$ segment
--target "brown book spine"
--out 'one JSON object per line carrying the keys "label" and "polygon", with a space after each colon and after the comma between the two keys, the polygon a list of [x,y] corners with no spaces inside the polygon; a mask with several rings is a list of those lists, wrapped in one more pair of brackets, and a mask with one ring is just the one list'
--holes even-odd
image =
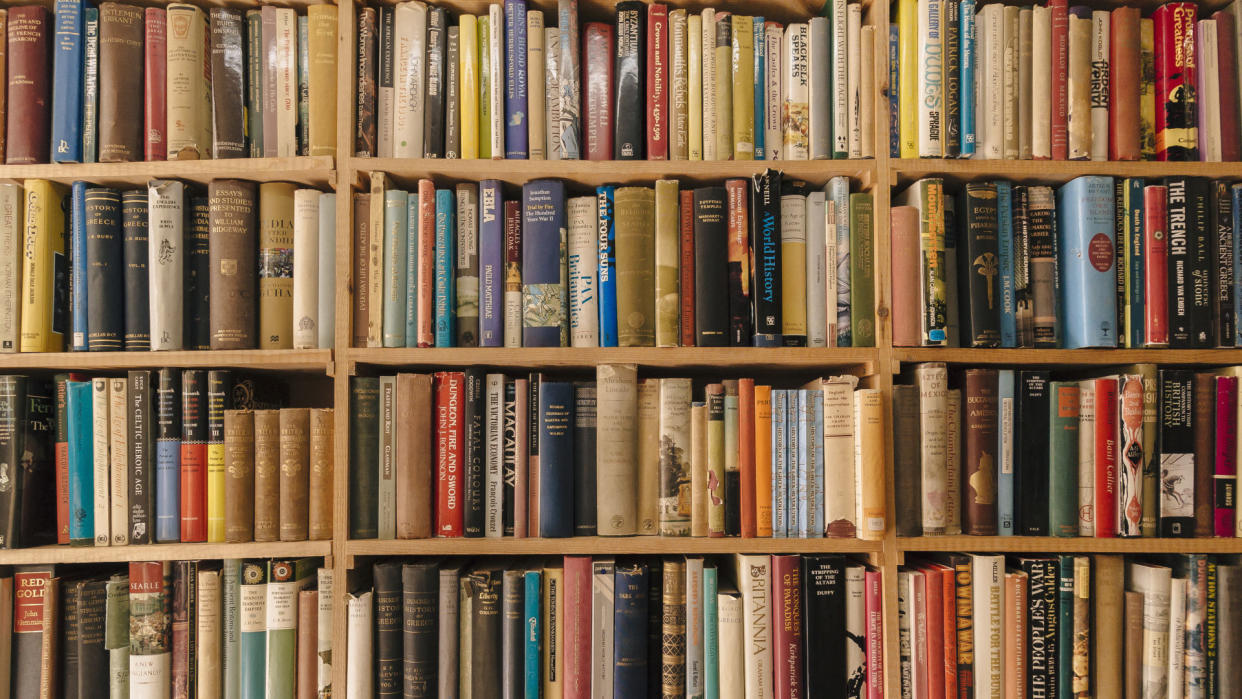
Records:
{"label": "brown book spine", "polygon": [[294,253],[293,218],[293,202],[296,185],[285,182],[270,182],[259,185],[259,349],[291,349],[293,318],[292,298]]}
{"label": "brown book spine", "polygon": [[8,95],[6,164],[19,164],[45,163],[49,159],[51,103],[49,74],[51,70],[52,27],[48,10],[42,5],[10,7],[7,26],[7,65]]}
{"label": "brown book spine", "polygon": [[243,14],[238,10],[214,6],[210,11],[211,51],[211,85],[213,138],[212,151],[216,159],[247,157],[244,82],[245,75]]}
{"label": "brown book spine", "polygon": [[279,411],[279,537],[281,541],[306,541],[308,534],[309,410],[304,408],[284,408]]}
{"label": "brown book spine", "polygon": [[994,369],[972,369],[965,372],[964,411],[965,438],[964,499],[964,533],[972,535],[997,535],[997,455],[998,375]]}
{"label": "brown book spine", "polygon": [[143,102],[143,81],[134,79],[135,70],[143,63],[145,24],[143,7],[106,1],[99,6],[99,149],[98,162],[123,162],[139,160],[143,157],[143,123],[141,114]]}
{"label": "brown book spine", "polygon": [[1121,7],[1113,10],[1110,17],[1111,36],[1109,45],[1110,57],[1109,64],[1110,109],[1109,160],[1139,160],[1139,100],[1140,78],[1140,10],[1136,7]]}
{"label": "brown book spine", "polygon": [[902,347],[919,346],[921,342],[921,287],[919,255],[914,253],[920,246],[919,210],[912,206],[893,206],[890,211],[890,230],[892,241],[891,249],[898,252],[891,257],[892,302],[891,306],[892,324],[892,345]]}
{"label": "brown book spine", "polygon": [[256,183],[240,180],[213,180],[208,187],[209,206],[210,266],[209,285],[210,345],[212,350],[254,349],[257,344],[255,321],[256,287]]}
{"label": "brown book spine", "polygon": [[1233,162],[1242,158],[1242,135],[1239,131],[1240,109],[1238,83],[1235,79],[1237,50],[1237,43],[1235,17],[1229,9],[1216,11],[1211,17],[1217,22],[1218,36],[1218,65],[1223,67],[1219,70],[1219,76],[1211,76],[1209,80],[1218,80],[1219,88],[1221,134],[1221,159],[1225,162]]}
{"label": "brown book spine", "polygon": [[1212,537],[1215,531],[1213,500],[1215,443],[1214,431],[1216,392],[1216,383],[1214,373],[1196,373],[1194,377],[1193,392],[1194,397],[1192,419],[1194,454],[1194,537]]}
{"label": "brown book spine", "polygon": [[352,347],[366,347],[369,319],[369,297],[366,291],[369,287],[370,271],[369,267],[370,221],[370,193],[359,193],[354,195],[353,223],[354,241],[352,252],[352,273],[351,296],[353,300]]}
{"label": "brown book spine", "polygon": [[327,540],[332,537],[333,525],[334,435],[334,409],[310,409],[310,459],[308,520],[309,540]]}
{"label": "brown book spine", "polygon": [[1143,635],[1143,593],[1134,591],[1126,591],[1124,605],[1124,699],[1142,699],[1143,659],[1144,650]]}
{"label": "brown book spine", "polygon": [[[1095,623],[1091,643],[1092,656],[1090,666],[1092,675],[1091,694],[1097,699],[1122,699],[1123,683],[1123,664],[1124,624],[1112,623]],[[1101,620],[1115,620],[1125,618],[1124,563],[1121,555],[1097,555],[1092,558],[1091,589],[1092,617]]]}
{"label": "brown book spine", "polygon": [[224,414],[225,462],[226,485],[225,490],[225,540],[229,543],[248,542],[254,540],[255,504],[255,420],[253,411],[226,410]]}
{"label": "brown book spine", "polygon": [[396,418],[395,433],[397,440],[395,472],[396,488],[396,537],[400,539],[427,538],[431,536],[432,505],[431,450],[421,447],[432,443],[431,427],[432,421],[432,377],[428,375],[400,373],[396,379]]}
{"label": "brown book spine", "polygon": [[[7,43],[8,10],[0,7],[0,75],[7,79],[8,64]],[[0,124],[7,124],[7,89],[0,89]],[[6,155],[6,129],[0,128],[0,162],[4,162]]]}
{"label": "brown book spine", "polygon": [[319,682],[318,617],[318,590],[299,590],[296,659],[296,683],[297,699],[317,699]]}
{"label": "brown book spine", "polygon": [[280,487],[279,483],[280,443],[279,410],[256,410],[254,414],[254,513],[254,541],[270,542],[279,540]]}

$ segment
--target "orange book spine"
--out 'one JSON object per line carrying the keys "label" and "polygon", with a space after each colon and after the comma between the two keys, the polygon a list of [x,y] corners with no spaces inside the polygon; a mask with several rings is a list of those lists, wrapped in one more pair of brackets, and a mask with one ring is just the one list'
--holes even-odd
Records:
{"label": "orange book spine", "polygon": [[756,518],[756,481],[755,436],[756,432],[755,409],[755,387],[753,379],[743,378],[738,380],[738,441],[740,480],[740,512],[741,534],[742,538],[755,538],[757,533]]}
{"label": "orange book spine", "polygon": [[[755,537],[772,537],[772,503],[771,458],[772,443],[771,434],[771,386],[760,385],[753,387],[754,416],[752,469],[754,488],[754,515]],[[743,532],[745,532],[745,520],[743,520]]]}

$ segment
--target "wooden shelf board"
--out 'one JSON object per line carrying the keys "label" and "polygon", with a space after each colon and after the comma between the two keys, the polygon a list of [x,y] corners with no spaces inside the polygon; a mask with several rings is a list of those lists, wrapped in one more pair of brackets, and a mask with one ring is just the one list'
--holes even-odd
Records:
{"label": "wooden shelf board", "polygon": [[332,367],[332,350],[230,350],[226,351],[117,352],[76,352],[0,354],[0,371],[27,370],[104,370],[175,367],[192,368],[196,367],[294,371],[331,373]]}
{"label": "wooden shelf board", "polygon": [[[809,17],[818,16],[824,3],[820,0],[682,0],[669,9],[683,8],[695,13],[705,7],[714,7],[719,11],[729,11],[737,13],[757,15],[784,22],[791,21],[806,21]],[[615,0],[579,0],[580,25],[589,20],[601,20],[613,17]],[[494,4],[493,0],[442,0],[436,4],[447,7],[452,11],[486,15],[488,5]],[[530,0],[527,7],[553,13],[545,19],[546,26],[556,26],[555,13],[557,6],[556,0]]]}
{"label": "wooden shelf board", "polygon": [[172,178],[205,183],[218,178],[231,178],[261,181],[290,181],[308,185],[327,186],[334,182],[334,158],[326,157],[253,158],[167,161],[147,161],[115,163],[11,165],[0,165],[0,180],[47,179],[65,183],[81,180],[108,186],[140,186],[155,178]]}
{"label": "wooden shelf board", "polygon": [[1154,553],[1242,553],[1242,538],[1103,538],[1081,537],[973,536],[951,536],[897,537],[897,550],[905,552],[938,551],[987,552],[1108,553],[1143,554]]}
{"label": "wooden shelf board", "polygon": [[100,547],[50,546],[22,549],[0,550],[0,565],[83,563],[244,558],[275,558],[331,555],[331,541],[223,543],[178,543]]}
{"label": "wooden shelf board", "polygon": [[959,364],[984,365],[1121,365],[1137,363],[1153,363],[1169,365],[1219,365],[1242,364],[1242,349],[1214,349],[1192,350],[1170,349],[1080,349],[1076,350],[1023,348],[1019,349],[947,348],[925,347],[921,348],[892,348],[892,358],[898,362],[919,362],[938,361]]}
{"label": "wooden shelf board", "polygon": [[349,540],[345,546],[348,556],[525,555],[649,555],[763,553],[871,553],[880,551],[883,542],[829,538],[808,539],[667,537],[651,536],[628,537],[580,537],[556,539],[524,538],[445,538],[390,540]]}
{"label": "wooden shelf board", "polygon": [[1242,162],[1170,162],[1148,161],[1081,161],[938,159],[895,159],[888,162],[895,181],[903,185],[908,181],[926,176],[945,176],[960,179],[1006,179],[1040,181],[1063,181],[1083,175],[1109,175],[1123,177],[1140,177],[1157,178],[1173,175],[1202,176],[1216,179],[1242,177]]}

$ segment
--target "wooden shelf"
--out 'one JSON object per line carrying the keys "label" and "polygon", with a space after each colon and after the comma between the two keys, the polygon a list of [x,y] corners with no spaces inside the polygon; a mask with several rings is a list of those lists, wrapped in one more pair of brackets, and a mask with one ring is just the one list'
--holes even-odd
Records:
{"label": "wooden shelf", "polygon": [[556,539],[526,538],[445,538],[390,540],[349,540],[345,546],[348,557],[365,556],[425,556],[448,555],[483,556],[494,555],[654,555],[756,553],[874,553],[881,549],[882,541],[825,538],[811,539],[665,537],[653,536],[629,537],[580,537]]}
{"label": "wooden shelf", "polygon": [[[824,0],[686,0],[677,2],[671,9],[682,8],[695,12],[705,7],[713,7],[720,11],[728,11],[762,16],[780,21],[798,20],[803,21],[812,16],[820,15]],[[615,0],[578,0],[579,16],[587,19],[612,17]],[[462,12],[487,15],[487,5],[494,4],[494,0],[441,0],[437,5],[448,7],[454,12]],[[557,5],[556,0],[530,0],[527,7],[555,13]],[[554,21],[547,26],[556,26]]]}
{"label": "wooden shelf", "polygon": [[48,179],[68,184],[79,179],[106,186],[141,186],[156,178],[171,178],[205,183],[218,178],[230,178],[260,181],[289,181],[308,185],[329,186],[334,183],[334,158],[325,156],[313,157],[257,158],[72,164],[0,165],[0,180]]}
{"label": "wooden shelf", "polygon": [[945,176],[962,180],[993,179],[1029,180],[1039,182],[1065,181],[1083,175],[1109,175],[1123,177],[1140,177],[1157,178],[1180,175],[1209,177],[1214,179],[1242,177],[1242,162],[1171,162],[1149,161],[1079,161],[1019,160],[931,159],[896,159],[888,161],[894,184],[904,185],[907,181],[927,176]]}
{"label": "wooden shelf", "polygon": [[0,371],[29,370],[107,370],[174,367],[185,368],[229,368],[259,370],[314,372],[332,374],[332,350],[230,350],[226,351],[115,352],[77,352],[0,354]]}
{"label": "wooden shelf", "polygon": [[1242,364],[1242,349],[1211,349],[1193,350],[1171,349],[1037,349],[1031,348],[1013,349],[945,348],[926,347],[922,348],[893,348],[891,356],[895,362],[921,362],[938,361],[957,364],[982,365],[1039,365],[1043,366],[1072,365],[1106,366],[1139,363],[1153,363],[1165,365],[1221,365]]}
{"label": "wooden shelf", "polygon": [[99,547],[51,546],[22,549],[0,550],[0,565],[36,564],[95,563],[146,561],[247,558],[327,557],[331,555],[331,541],[222,543],[179,543]]}
{"label": "wooden shelf", "polygon": [[1144,554],[1165,553],[1205,553],[1209,554],[1242,553],[1242,538],[1102,538],[1080,537],[976,536],[951,536],[897,537],[898,550],[904,552],[937,551],[986,552],[1102,553]]}

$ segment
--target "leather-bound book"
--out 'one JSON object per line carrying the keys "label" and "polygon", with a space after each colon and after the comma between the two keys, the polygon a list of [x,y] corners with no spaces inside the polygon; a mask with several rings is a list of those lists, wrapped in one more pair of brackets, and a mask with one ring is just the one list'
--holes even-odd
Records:
{"label": "leather-bound book", "polygon": [[896,522],[898,536],[919,536],[923,535],[921,506],[922,480],[920,457],[919,391],[916,385],[894,385],[892,394],[893,418],[893,446]]}
{"label": "leather-bound book", "polygon": [[695,307],[696,345],[701,347],[716,346],[728,346],[728,298],[723,292],[728,288],[726,198],[725,187],[705,187],[694,190],[695,286]]}
{"label": "leather-bound book", "polygon": [[235,410],[226,410],[224,414],[225,458],[225,541],[231,543],[251,542],[254,537],[255,509],[255,462],[255,419],[253,411]]}
{"label": "leather-bound book", "polygon": [[207,193],[200,189],[194,189],[186,192],[185,231],[186,256],[184,270],[185,278],[184,341],[186,350],[210,350],[210,278],[211,274],[210,255],[210,205]]}
{"label": "leather-bound book", "polygon": [[1109,92],[1109,160],[1139,160],[1140,27],[1141,11],[1136,7],[1120,7],[1111,11],[1111,34],[1109,38]]}
{"label": "leather-bound book", "polygon": [[437,624],[439,597],[439,566],[437,562],[424,560],[403,564],[402,569],[403,663],[403,690],[406,696],[417,697],[430,697],[436,687],[437,653]]}
{"label": "leather-bound book", "polygon": [[67,647],[68,639],[64,639],[63,655],[67,656],[71,651],[76,653],[78,671],[72,685],[67,682],[63,684],[66,697],[73,696],[83,699],[107,695],[100,678],[108,676],[109,666],[108,652],[104,648],[105,611],[107,593],[106,582],[103,578],[74,581],[66,586],[64,602],[67,608],[71,597],[76,608],[77,622],[76,650],[72,651]]}
{"label": "leather-bound book", "polygon": [[354,155],[358,157],[378,157],[376,137],[376,112],[377,86],[376,82],[377,50],[377,8],[364,7],[359,9],[357,20],[357,34],[356,67],[357,89],[356,93],[354,137]]}
{"label": "leather-bound book", "polygon": [[1204,372],[1194,374],[1193,389],[1193,404],[1191,420],[1193,433],[1194,503],[1194,537],[1212,537],[1215,530],[1213,501],[1215,448],[1216,378],[1213,373]]}
{"label": "leather-bound book", "polygon": [[254,541],[270,542],[279,540],[280,490],[280,437],[280,410],[255,410],[254,415]]}
{"label": "leather-bound book", "polygon": [[145,24],[143,7],[114,2],[100,3],[99,46],[99,162],[123,162],[139,160],[143,157],[143,82],[135,78],[135,71],[143,64]]}
{"label": "leather-bound book", "polygon": [[85,194],[86,260],[88,297],[102,302],[89,304],[87,311],[87,343],[90,351],[120,351],[123,346],[124,322],[124,304],[116,302],[124,297],[123,250],[120,194],[116,190],[105,188],[88,188]]}
{"label": "leather-bound book", "polygon": [[375,612],[374,627],[374,687],[376,696],[398,696],[402,691],[403,640],[402,635],[402,561],[383,561],[374,565],[373,572]]}
{"label": "leather-bound book", "polygon": [[402,539],[430,537],[432,516],[431,495],[433,491],[431,457],[431,449],[426,447],[431,444],[432,408],[432,376],[423,374],[399,373],[396,379],[396,425],[394,431],[399,441],[395,459],[396,499],[396,537]]}
{"label": "leather-bound book", "polygon": [[964,391],[964,437],[963,532],[973,535],[997,535],[997,456],[998,375],[995,369],[970,369],[965,372]]}
{"label": "leather-bound book", "polygon": [[7,77],[8,83],[6,164],[48,163],[50,146],[51,94],[50,74],[51,68],[52,26],[49,11],[44,6],[31,5],[9,8],[7,27]]}
{"label": "leather-bound book", "polygon": [[370,243],[370,193],[355,193],[353,199],[354,210],[353,221],[353,257],[351,295],[353,299],[353,312],[352,347],[366,347],[367,335],[370,314],[369,294],[365,292],[370,286],[370,267],[368,251]]}
{"label": "leather-bound book", "polygon": [[212,350],[253,349],[257,343],[255,316],[257,275],[256,220],[256,183],[241,180],[217,179],[210,183],[208,191],[209,208],[210,266],[209,292],[210,308],[210,346]]}
{"label": "leather-bound book", "polygon": [[1089,665],[1092,675],[1091,690],[1096,699],[1122,699],[1125,628],[1125,618],[1124,559],[1119,555],[1093,555],[1090,583],[1091,615],[1094,619],[1109,620],[1113,623],[1096,624],[1092,632],[1090,645],[1092,654]]}
{"label": "leather-bound book", "polygon": [[213,137],[212,152],[215,158],[238,158],[247,156],[245,124],[245,76],[243,14],[237,9],[214,7],[210,9],[212,129]]}
{"label": "leather-bound book", "polygon": [[146,7],[145,12],[144,80],[144,106],[145,159],[149,161],[167,160],[167,73],[166,10],[162,7]]}
{"label": "leather-bound book", "polygon": [[123,246],[124,316],[124,350],[129,351],[146,351],[150,349],[148,293],[149,285],[148,262],[149,255],[148,240],[149,223],[148,218],[148,195],[146,189],[133,189],[121,194],[121,213]]}
{"label": "leather-bound book", "polygon": [[376,538],[378,531],[377,507],[378,497],[378,442],[379,380],[374,377],[356,377],[351,381],[349,410],[350,428],[350,440],[349,449],[351,469],[350,486],[350,512],[349,533],[351,538]]}
{"label": "leather-bound book", "polygon": [[317,699],[319,663],[318,656],[318,633],[319,591],[314,589],[303,589],[298,592],[297,605],[298,620],[296,634],[296,699]]}
{"label": "leather-bound book", "polygon": [[463,611],[469,606],[469,619],[462,619],[463,626],[469,623],[470,650],[462,649],[463,655],[468,652],[469,663],[463,663],[463,669],[470,668],[469,680],[464,675],[460,678],[464,684],[468,681],[474,696],[487,697],[500,696],[502,675],[501,596],[503,577],[503,567],[494,561],[474,566],[461,581]]}
{"label": "leather-bound book", "polygon": [[686,567],[684,559],[670,558],[663,561],[662,594],[663,611],[662,618],[662,697],[684,696],[686,687]]}
{"label": "leather-bound book", "polygon": [[647,187],[618,187],[615,191],[617,298],[617,317],[618,345],[624,347],[655,346],[655,303],[654,282],[655,272],[654,189]]}
{"label": "leather-bound book", "polygon": [[292,349],[293,314],[292,299],[294,252],[293,227],[293,198],[296,185],[285,182],[270,182],[259,185],[259,349]]}
{"label": "leather-bound book", "polygon": [[279,411],[279,449],[280,453],[279,472],[279,537],[281,541],[301,541],[307,538],[308,530],[309,410],[305,408],[284,408]]}
{"label": "leather-bound book", "polygon": [[333,529],[333,506],[334,440],[334,410],[330,408],[310,409],[310,441],[308,527],[308,539],[313,540],[326,540],[331,538]]}

